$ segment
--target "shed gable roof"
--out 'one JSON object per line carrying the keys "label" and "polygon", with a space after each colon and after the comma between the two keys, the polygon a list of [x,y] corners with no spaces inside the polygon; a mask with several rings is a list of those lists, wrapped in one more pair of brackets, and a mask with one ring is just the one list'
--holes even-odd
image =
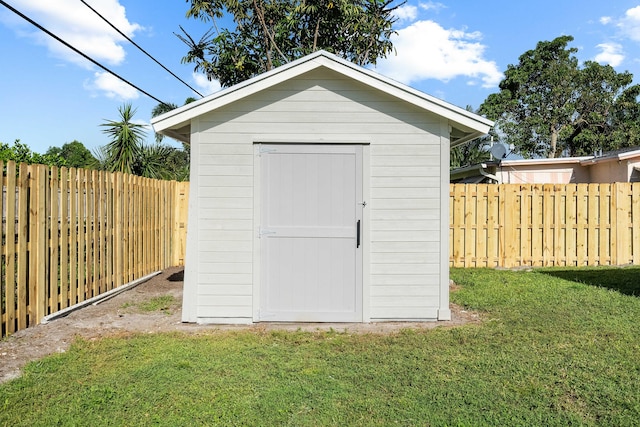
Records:
{"label": "shed gable roof", "polygon": [[372,88],[388,94],[431,113],[441,116],[449,121],[451,128],[451,146],[454,147],[488,133],[494,122],[388,78],[368,69],[356,65],[325,51],[318,51],[314,53],[223,90],[154,118],[151,121],[155,131],[185,142],[190,142],[191,120],[241,99],[318,68],[325,67],[347,77],[358,81]]}

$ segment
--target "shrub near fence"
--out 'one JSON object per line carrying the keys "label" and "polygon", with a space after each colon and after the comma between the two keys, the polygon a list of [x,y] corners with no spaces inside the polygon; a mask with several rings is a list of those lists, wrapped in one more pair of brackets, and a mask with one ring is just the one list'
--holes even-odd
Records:
{"label": "shrub near fence", "polygon": [[578,266],[640,264],[640,183],[603,183],[599,184],[500,184],[450,184],[450,265],[457,267]]}
{"label": "shrub near fence", "polygon": [[0,323],[2,336],[39,323],[44,316],[86,300],[158,270],[184,263],[185,233],[188,183],[153,180],[125,174],[79,169],[72,169],[0,162],[3,186],[3,196],[0,200],[0,212],[2,216],[2,243],[0,249],[2,272],[0,284]]}

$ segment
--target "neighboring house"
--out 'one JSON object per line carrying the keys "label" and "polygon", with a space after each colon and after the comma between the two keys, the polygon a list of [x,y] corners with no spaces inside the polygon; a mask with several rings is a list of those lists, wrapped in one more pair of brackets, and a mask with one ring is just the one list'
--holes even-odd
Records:
{"label": "neighboring house", "polygon": [[449,214],[449,148],[486,134],[493,122],[334,56],[322,50],[151,120],[156,131],[191,144],[191,177],[183,310],[183,321],[203,323],[248,323],[266,321],[360,322],[392,320],[446,320],[450,318],[448,267]]}
{"label": "neighboring house", "polygon": [[482,182],[497,183],[511,183],[515,184],[526,183],[597,183],[630,182],[640,181],[640,148],[634,147],[602,155],[592,156],[557,158],[505,160],[499,161],[495,160],[450,171],[450,179],[452,183],[478,183]]}

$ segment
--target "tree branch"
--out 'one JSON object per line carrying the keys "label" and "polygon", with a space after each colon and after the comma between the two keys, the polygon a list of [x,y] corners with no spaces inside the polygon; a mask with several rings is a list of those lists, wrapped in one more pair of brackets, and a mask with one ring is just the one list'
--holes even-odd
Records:
{"label": "tree branch", "polygon": [[[258,7],[257,0],[253,0],[254,6],[259,20],[265,34],[271,42],[271,46],[279,53],[285,62],[289,62],[289,60],[278,47],[273,37],[266,24],[266,21],[264,17],[264,12],[261,7]],[[268,52],[266,52],[268,59],[268,69],[273,69],[273,64],[271,58]]]}

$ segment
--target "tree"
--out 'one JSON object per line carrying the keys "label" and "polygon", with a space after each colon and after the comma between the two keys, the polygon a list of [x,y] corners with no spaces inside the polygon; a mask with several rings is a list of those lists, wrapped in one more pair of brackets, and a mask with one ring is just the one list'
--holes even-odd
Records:
{"label": "tree", "polygon": [[130,104],[125,104],[118,108],[120,119],[119,121],[107,120],[101,126],[106,128],[102,131],[111,137],[111,141],[106,145],[107,163],[107,170],[113,172],[117,171],[132,174],[134,170],[134,162],[141,156],[142,152],[141,144],[145,134],[144,125],[132,121],[136,111]]}
{"label": "tree", "polygon": [[[190,172],[190,145],[182,142],[182,150],[175,148],[167,158],[167,166],[171,171],[173,179],[180,181],[188,181]],[[174,104],[164,104],[162,103],[155,106],[151,113],[152,117],[156,117],[179,107]],[[185,99],[184,106],[197,100],[191,96]],[[164,135],[156,133],[156,142],[159,143],[163,140]]]}
{"label": "tree", "polygon": [[575,55],[578,49],[567,47],[574,37],[562,36],[550,41],[540,41],[535,48],[522,54],[517,65],[509,65],[499,86],[500,91],[489,96],[480,108],[480,113],[495,121],[498,132],[506,143],[513,143],[524,157],[559,157],[564,151],[569,155],[589,154],[598,149],[612,149],[631,144],[620,131],[620,127],[628,129],[631,121],[637,121],[637,88],[631,85],[633,76],[629,72],[618,73],[612,67],[587,60],[581,67]]}
{"label": "tree", "polygon": [[51,147],[47,150],[46,155],[58,156],[63,159],[68,167],[81,168],[92,168],[96,166],[97,160],[85,146],[80,142],[75,140],[65,144],[61,147]]}
{"label": "tree", "polygon": [[0,161],[13,161],[17,163],[38,164],[42,164],[60,167],[67,166],[65,159],[56,153],[47,153],[44,155],[34,152],[25,144],[16,139],[13,144],[13,146],[0,142]]}
{"label": "tree", "polygon": [[[453,169],[472,165],[480,163],[484,161],[488,161],[490,157],[490,153],[486,148],[490,143],[490,138],[494,136],[493,134],[490,136],[479,138],[451,149],[450,154],[450,168]],[[478,112],[473,110],[472,106],[467,105],[466,110],[470,112]]]}
{"label": "tree", "polygon": [[[187,55],[183,56],[182,63],[195,63],[195,71],[203,72],[210,80],[217,79],[224,88],[318,50],[324,49],[357,64],[375,64],[378,58],[384,57],[393,50],[390,36],[394,33],[392,26],[395,21],[392,13],[399,6],[390,6],[393,0],[286,0],[282,1],[254,0],[191,0],[187,17],[213,22],[213,27],[196,42],[181,26],[184,35],[177,35],[189,48]],[[226,13],[230,14],[236,25],[235,29],[218,29],[216,21]]]}
{"label": "tree", "polygon": [[[188,179],[188,154],[184,154],[182,150],[157,142],[151,145],[144,144],[143,139],[145,135],[144,124],[133,123],[133,117],[136,111],[130,104],[126,104],[119,108],[120,117],[119,121],[108,120],[100,125],[107,128],[103,131],[111,137],[112,141],[103,147],[99,147],[93,152],[97,169],[115,172],[122,172],[157,179],[166,179],[183,180]],[[154,109],[159,111],[167,106],[159,106]]]}
{"label": "tree", "polygon": [[[152,109],[151,116],[156,117],[160,115],[168,112],[178,108],[178,105],[171,103],[159,103]],[[164,139],[164,135],[157,133],[155,135],[156,142],[160,143]],[[183,105],[186,105],[195,101],[197,99],[192,97],[187,97]]]}
{"label": "tree", "polygon": [[171,161],[175,148],[157,143],[152,145],[142,145],[139,158],[135,159],[133,173],[140,176],[156,179],[175,179],[174,166]]}

